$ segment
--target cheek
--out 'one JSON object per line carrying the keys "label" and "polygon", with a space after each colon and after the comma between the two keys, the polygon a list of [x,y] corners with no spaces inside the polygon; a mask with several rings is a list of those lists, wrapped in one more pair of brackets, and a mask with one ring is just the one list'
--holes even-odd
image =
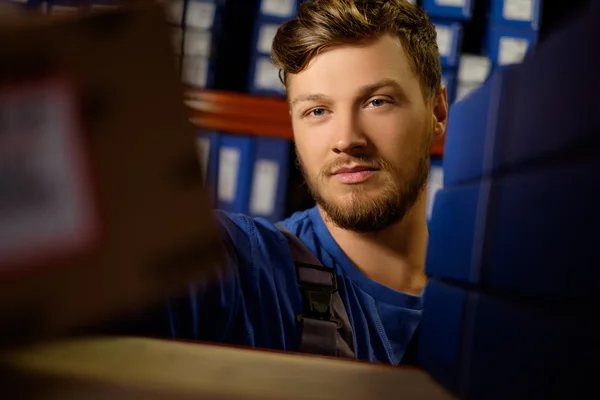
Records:
{"label": "cheek", "polygon": [[325,135],[320,135],[313,132],[304,132],[296,127],[294,127],[294,134],[296,149],[303,162],[305,168],[311,177],[319,172],[329,152],[329,146],[327,141]]}
{"label": "cheek", "polygon": [[390,115],[383,118],[372,118],[368,123],[371,134],[370,138],[377,150],[383,158],[395,163],[400,163],[404,160],[409,159],[421,145],[423,138],[423,134],[424,128],[422,119],[414,115],[408,115],[399,113]]}

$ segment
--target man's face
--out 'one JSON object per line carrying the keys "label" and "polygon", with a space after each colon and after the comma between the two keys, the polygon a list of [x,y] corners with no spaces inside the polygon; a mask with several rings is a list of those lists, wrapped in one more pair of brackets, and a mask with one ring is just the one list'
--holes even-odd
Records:
{"label": "man's face", "polygon": [[387,35],[363,45],[351,45],[336,47],[323,52],[313,59],[306,70],[288,77],[288,92],[297,153],[308,185],[317,203],[332,222],[342,228],[359,232],[377,232],[400,220],[415,203],[423,191],[428,178],[430,150],[434,130],[439,130],[440,121],[436,116],[436,100],[446,103],[445,90],[431,101],[423,96],[418,78],[412,70],[399,40]]}

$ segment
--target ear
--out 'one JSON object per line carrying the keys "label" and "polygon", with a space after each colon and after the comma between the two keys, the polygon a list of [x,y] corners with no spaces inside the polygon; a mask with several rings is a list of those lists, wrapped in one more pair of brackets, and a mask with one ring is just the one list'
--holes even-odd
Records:
{"label": "ear", "polygon": [[446,132],[447,122],[448,122],[449,108],[447,100],[447,89],[443,84],[440,89],[432,98],[432,125],[433,139],[437,141],[443,138]]}

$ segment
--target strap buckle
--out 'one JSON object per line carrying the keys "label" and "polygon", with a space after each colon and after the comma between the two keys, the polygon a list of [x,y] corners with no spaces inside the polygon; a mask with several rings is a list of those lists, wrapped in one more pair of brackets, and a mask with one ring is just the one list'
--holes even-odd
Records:
{"label": "strap buckle", "polygon": [[333,295],[338,291],[337,284],[337,278],[335,270],[317,266],[299,263],[298,270],[302,268],[307,268],[318,271],[319,277],[319,284],[315,281],[311,282],[302,279],[302,274],[299,273],[298,285],[303,294],[305,305],[303,314],[298,315],[298,319],[308,318],[337,323],[339,327],[341,322],[334,317],[332,302]]}

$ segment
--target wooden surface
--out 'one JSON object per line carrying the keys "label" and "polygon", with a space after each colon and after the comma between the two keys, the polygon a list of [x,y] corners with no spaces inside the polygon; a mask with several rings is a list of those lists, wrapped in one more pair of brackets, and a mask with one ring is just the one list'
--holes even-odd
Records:
{"label": "wooden surface", "polygon": [[[203,129],[250,135],[256,135],[293,140],[293,135],[287,102],[283,99],[255,96],[238,93],[218,91],[187,89],[186,94],[186,104],[190,110],[192,122]],[[435,142],[432,148],[432,157],[439,157],[443,156],[443,142]]]}
{"label": "wooden surface", "polygon": [[3,392],[15,398],[66,399],[122,398],[177,399],[205,398],[214,399],[341,399],[345,400],[404,399],[454,399],[424,372],[414,368],[384,366],[359,362],[200,344],[137,338],[90,338],[29,348],[1,357],[0,361],[6,370],[1,372]]}

